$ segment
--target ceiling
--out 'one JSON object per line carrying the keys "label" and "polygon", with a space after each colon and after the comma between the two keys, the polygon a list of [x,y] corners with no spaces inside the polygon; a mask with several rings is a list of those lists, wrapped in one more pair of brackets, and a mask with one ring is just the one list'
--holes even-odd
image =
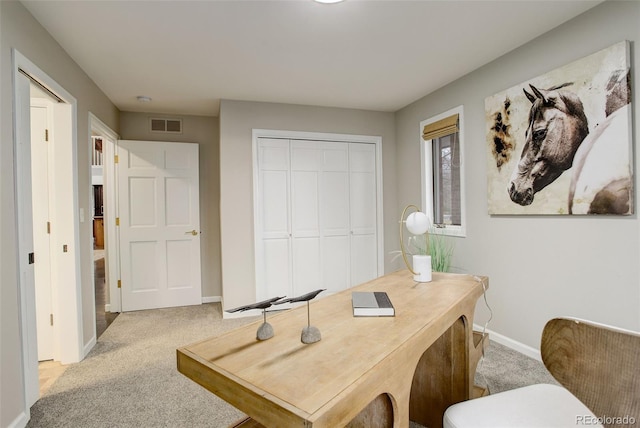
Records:
{"label": "ceiling", "polygon": [[[602,1],[479,1],[452,1],[349,0],[336,4],[319,4],[310,0],[208,1],[34,1],[22,0],[25,6],[121,111],[218,116],[220,99],[244,100],[338,107],[383,111],[395,111],[455,80],[593,7]],[[151,103],[141,103],[135,98],[140,95],[152,97]]]}

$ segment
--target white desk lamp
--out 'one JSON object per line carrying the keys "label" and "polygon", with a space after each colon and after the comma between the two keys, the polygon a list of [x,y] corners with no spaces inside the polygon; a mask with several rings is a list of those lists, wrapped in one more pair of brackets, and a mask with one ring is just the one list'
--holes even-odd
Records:
{"label": "white desk lamp", "polygon": [[[418,236],[425,235],[425,248],[427,252],[429,247],[428,242],[428,235],[426,235],[429,228],[429,219],[427,215],[419,210],[418,206],[412,205],[407,205],[403,211],[401,216],[400,227],[400,240],[402,256],[407,267],[413,274],[415,282],[430,282],[432,279],[431,256],[426,254],[415,254],[412,258],[412,267],[408,262],[404,245],[403,227],[403,223],[411,234]],[[408,210],[413,208],[416,211],[408,215],[405,221],[405,216]]]}

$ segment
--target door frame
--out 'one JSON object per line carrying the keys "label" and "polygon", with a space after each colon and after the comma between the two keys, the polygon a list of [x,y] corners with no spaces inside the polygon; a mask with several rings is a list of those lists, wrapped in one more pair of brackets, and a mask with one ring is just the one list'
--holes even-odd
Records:
{"label": "door frame", "polygon": [[[120,136],[91,112],[89,112],[89,131],[88,140],[90,145],[93,131],[103,137],[103,174],[104,192],[103,199],[105,207],[104,216],[105,248],[105,278],[106,286],[109,291],[108,307],[104,311],[113,312],[121,312],[121,294],[118,285],[120,274],[119,239],[116,226],[116,219],[118,211],[117,200],[117,184],[115,166],[115,159],[118,141]],[[89,171],[91,177],[91,151],[87,163]],[[94,264],[92,262],[91,267],[93,279]],[[95,310],[94,312],[94,326],[95,324]]]}
{"label": "door frame", "polygon": [[[22,144],[29,135],[25,132],[29,120],[18,113],[21,105],[30,104],[30,91],[26,91],[19,84],[23,72],[64,101],[54,107],[56,119],[56,135],[58,143],[54,149],[54,158],[57,165],[54,187],[55,195],[56,238],[52,243],[53,252],[52,285],[58,298],[53,298],[53,308],[57,325],[54,341],[54,358],[65,364],[80,361],[84,356],[82,340],[82,314],[80,260],[78,181],[77,160],[77,100],[67,91],[32,62],[14,48],[12,52],[12,63],[14,124],[14,186],[16,205],[16,230],[34,229],[30,209],[24,206],[24,201],[31,196],[31,187],[23,185],[18,178],[31,169],[26,162],[30,157],[30,145]],[[39,394],[39,386],[37,364],[37,330],[31,327],[35,325],[35,296],[33,292],[34,283],[22,275],[26,267],[25,249],[32,248],[33,243],[19,231],[16,249],[19,270],[18,289],[20,300],[20,329],[23,365],[23,376],[25,396],[25,408],[27,412]],[[62,245],[67,245],[67,253],[62,254]]]}
{"label": "door frame", "polygon": [[[383,182],[382,159],[382,136],[377,136],[297,131],[262,129],[252,129],[253,194],[254,240],[254,270],[257,269],[257,253],[259,246],[256,222],[258,218],[258,185],[259,181],[258,172],[258,138],[295,139],[293,140],[327,141],[341,143],[367,143],[375,145],[376,161],[376,215],[377,269],[379,274],[384,272],[384,240],[383,233],[384,229],[383,208]],[[259,313],[256,311],[246,311],[243,315]],[[255,290],[257,296],[257,286]]]}

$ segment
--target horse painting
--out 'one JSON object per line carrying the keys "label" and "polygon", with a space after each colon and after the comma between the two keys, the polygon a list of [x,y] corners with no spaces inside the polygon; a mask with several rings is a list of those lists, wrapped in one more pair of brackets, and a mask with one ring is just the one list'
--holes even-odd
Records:
{"label": "horse painting", "polygon": [[486,97],[484,111],[485,115],[487,175],[487,207],[489,215],[629,215],[634,213],[634,192],[632,130],[631,52],[629,41],[621,41],[606,48]]}
{"label": "horse painting", "polygon": [[609,83],[611,87],[606,100],[606,119],[594,127],[593,131],[589,133],[587,120],[581,100],[573,93],[565,89],[571,82],[545,89],[529,85],[533,93],[523,90],[528,100],[532,103],[528,118],[528,126],[525,133],[525,142],[520,159],[514,170],[507,190],[512,201],[522,206],[531,205],[535,194],[546,187],[573,166],[568,198],[568,214],[631,214],[631,190],[632,190],[629,147],[624,137],[630,112],[630,84],[627,76],[614,73]]}
{"label": "horse painting", "polygon": [[508,188],[508,193],[512,201],[523,206],[530,205],[534,199],[534,195],[558,178],[566,170],[571,168],[576,151],[588,133],[588,123],[582,103],[576,95],[569,91],[562,89],[572,84],[567,83],[547,89],[539,89],[530,84],[532,94],[523,89],[527,98],[532,104],[529,114],[528,125],[525,135],[525,142],[520,159],[513,172]]}

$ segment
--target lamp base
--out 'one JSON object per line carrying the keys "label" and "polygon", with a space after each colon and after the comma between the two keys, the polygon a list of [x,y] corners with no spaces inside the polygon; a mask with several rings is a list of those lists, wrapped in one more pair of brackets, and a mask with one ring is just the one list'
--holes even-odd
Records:
{"label": "lamp base", "polygon": [[432,281],[431,256],[427,255],[413,255],[413,271],[418,274],[414,274],[414,281],[419,282],[428,282]]}

